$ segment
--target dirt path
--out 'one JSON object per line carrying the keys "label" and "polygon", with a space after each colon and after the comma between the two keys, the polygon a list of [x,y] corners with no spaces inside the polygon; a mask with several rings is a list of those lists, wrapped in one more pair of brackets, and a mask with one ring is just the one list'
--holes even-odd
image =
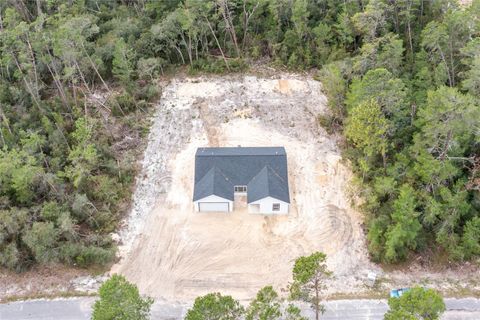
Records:
{"label": "dirt path", "polygon": [[[340,162],[339,152],[334,142],[316,123],[315,116],[325,111],[325,102],[320,83],[310,79],[285,75],[275,79],[264,79],[253,77],[235,77],[174,81],[166,88],[156,119],[163,119],[165,110],[176,122],[175,127],[183,138],[175,142],[175,148],[170,148],[171,142],[163,141],[165,129],[158,125],[151,129],[149,149],[162,154],[162,165],[170,155],[168,165],[160,171],[169,178],[164,192],[149,193],[150,203],[157,203],[150,212],[147,205],[142,217],[145,223],[138,221],[138,236],[130,251],[120,263],[113,267],[112,272],[120,272],[138,285],[142,291],[155,297],[171,300],[190,300],[198,295],[214,291],[229,293],[240,299],[251,298],[261,286],[272,284],[278,289],[285,287],[290,279],[292,263],[296,257],[318,250],[328,253],[328,266],[335,272],[336,277],[329,286],[332,291],[359,290],[368,271],[376,268],[368,262],[359,214],[350,208],[345,192],[351,174]],[[248,214],[240,209],[230,214],[201,214],[193,212],[191,203],[194,157],[197,146],[239,146],[285,146],[287,152],[292,203],[292,210],[287,217],[269,217]],[[141,185],[150,185],[151,190],[158,190],[158,178],[149,176],[158,172],[150,169]],[[170,131],[169,139],[174,139],[174,131]]]}

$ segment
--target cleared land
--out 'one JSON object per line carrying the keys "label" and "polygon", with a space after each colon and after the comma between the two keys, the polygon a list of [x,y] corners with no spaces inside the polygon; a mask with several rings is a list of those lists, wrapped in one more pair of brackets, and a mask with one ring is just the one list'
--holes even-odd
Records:
{"label": "cleared land", "polygon": [[[155,297],[171,300],[189,300],[201,294],[216,291],[231,294],[240,299],[250,298],[264,285],[272,284],[278,289],[285,287],[290,279],[294,258],[319,250],[328,254],[328,264],[336,277],[329,286],[331,292],[359,290],[368,271],[377,268],[368,261],[360,216],[349,204],[347,193],[350,173],[340,161],[339,151],[334,142],[316,123],[316,116],[324,112],[326,99],[322,93],[320,83],[311,79],[288,75],[273,79],[235,76],[229,77],[174,80],[165,88],[150,135],[141,177],[134,198],[133,214],[127,222],[128,228],[120,235],[125,242],[121,250],[124,257],[111,271],[123,274],[140,287],[141,291]],[[271,217],[249,214],[244,210],[236,210],[230,214],[194,213],[191,201],[192,197],[194,154],[198,146],[239,146],[285,146],[287,153],[292,204],[289,216]]]}
{"label": "cleared land", "polygon": [[[163,95],[156,109],[133,198],[131,211],[116,238],[121,240],[120,254],[122,258],[110,271],[123,273],[140,286],[141,291],[162,300],[189,302],[197,295],[213,291],[229,293],[240,299],[253,297],[257,289],[270,283],[282,289],[288,283],[293,260],[298,256],[320,249],[328,254],[328,263],[335,276],[328,284],[330,298],[353,297],[376,297],[387,294],[391,288],[420,284],[437,288],[450,296],[480,296],[480,272],[475,264],[450,264],[445,261],[435,267],[423,255],[403,266],[392,266],[389,272],[368,261],[361,216],[350,206],[347,195],[351,174],[341,161],[335,139],[318,126],[315,117],[325,111],[325,101],[320,84],[309,77],[273,72],[271,77],[236,76],[175,79],[163,86]],[[191,200],[192,196],[194,154],[197,146],[285,146],[288,154],[292,210],[288,217],[269,217],[250,215],[240,209],[230,215],[193,213]],[[90,277],[88,271],[60,266],[37,267],[23,274],[0,270],[0,300],[25,297],[96,292],[105,276]],[[379,281],[374,289],[364,286],[368,270],[378,271]]]}

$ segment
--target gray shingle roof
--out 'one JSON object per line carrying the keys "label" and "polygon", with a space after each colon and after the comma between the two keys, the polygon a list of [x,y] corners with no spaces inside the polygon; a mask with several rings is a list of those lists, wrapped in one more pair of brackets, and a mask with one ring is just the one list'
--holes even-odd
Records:
{"label": "gray shingle roof", "polygon": [[267,156],[271,156],[280,155],[286,156],[286,153],[284,147],[206,147],[204,148],[198,148],[196,153],[196,157],[205,156]]}
{"label": "gray shingle roof", "polygon": [[194,198],[199,199],[212,195],[215,195],[233,201],[234,199],[233,192],[229,191],[234,189],[234,186],[224,174],[214,165],[195,186],[194,194]]}
{"label": "gray shingle roof", "polygon": [[230,147],[228,148],[199,148],[196,153],[195,164],[195,183],[193,200],[195,201],[213,194],[233,201],[234,185],[247,185],[248,203],[270,196],[289,203],[288,174],[286,153],[284,147]]}
{"label": "gray shingle roof", "polygon": [[247,186],[248,193],[247,194],[247,202],[250,203],[264,198],[270,196],[274,198],[289,202],[289,201],[283,199],[289,199],[288,184],[285,180],[267,165],[251,180]]}

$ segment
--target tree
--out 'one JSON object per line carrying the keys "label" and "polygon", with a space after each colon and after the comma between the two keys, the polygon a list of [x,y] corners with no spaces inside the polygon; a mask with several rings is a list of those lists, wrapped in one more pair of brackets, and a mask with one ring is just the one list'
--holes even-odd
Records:
{"label": "tree", "polygon": [[448,85],[452,87],[457,84],[457,78],[458,74],[461,70],[459,64],[460,60],[460,51],[468,41],[472,39],[472,34],[476,32],[475,20],[468,10],[448,10],[445,15],[442,21],[432,21],[422,30],[422,40],[421,44],[429,54],[433,63],[442,68],[446,74],[448,79]]}
{"label": "tree", "polygon": [[325,280],[331,276],[331,272],[327,270],[326,261],[326,255],[320,252],[316,252],[308,256],[300,257],[296,259],[292,273],[293,281],[290,285],[290,297],[293,299],[299,299],[309,303],[315,312],[316,318],[318,320],[320,315],[325,311],[325,309],[321,302],[320,292],[325,288]]}
{"label": "tree", "polygon": [[348,109],[351,109],[359,104],[373,99],[377,102],[385,116],[393,121],[395,125],[392,129],[399,130],[406,125],[410,112],[407,99],[408,93],[406,86],[401,79],[395,78],[391,72],[384,68],[379,68],[369,71],[364,75],[362,79],[357,79],[353,81],[348,92],[346,102]]}
{"label": "tree", "polygon": [[364,35],[367,41],[371,41],[385,29],[386,24],[385,15],[386,6],[384,2],[379,0],[373,0],[369,1],[364,11],[361,12],[354,15],[353,20],[355,28],[363,35]]}
{"label": "tree", "polygon": [[211,293],[204,296],[197,297],[192,308],[188,310],[185,319],[188,320],[202,320],[206,319],[213,320],[236,320],[242,318],[244,310],[238,301],[229,296],[224,296],[219,293]]}
{"label": "tree", "polygon": [[32,251],[36,261],[43,264],[54,261],[56,260],[57,256],[56,248],[57,244],[58,231],[52,222],[34,222],[31,228],[25,232],[23,237],[23,241],[31,251]]}
{"label": "tree", "polygon": [[266,286],[260,290],[257,294],[256,298],[251,302],[246,312],[245,319],[248,320],[270,320],[279,319],[282,314],[280,302],[278,298],[278,294],[274,290],[272,286]]}
{"label": "tree", "polygon": [[389,33],[384,36],[373,40],[369,42],[364,43],[360,49],[360,54],[353,58],[353,70],[356,74],[361,75],[372,69],[379,68],[384,68],[396,75],[400,74],[403,63],[403,54],[404,50],[403,46],[403,42],[396,34]]}
{"label": "tree", "polygon": [[[114,247],[109,235],[118,225],[136,173],[129,141],[144,137],[143,117],[154,103],[156,79],[166,71],[171,75],[188,63],[189,71],[223,72],[238,70],[248,63],[271,62],[297,70],[318,67],[330,114],[314,115],[320,124],[343,135],[348,142],[344,155],[351,160],[355,173],[360,174],[368,227],[369,247],[374,259],[385,260],[387,250],[392,261],[404,256],[408,250],[418,250],[424,234],[448,252],[449,258],[474,259],[480,254],[476,245],[478,234],[478,174],[472,175],[471,169],[478,162],[480,74],[480,1],[464,6],[452,0],[366,0],[362,1],[306,0],[126,0],[118,1],[0,0],[0,212],[5,217],[5,227],[0,220],[0,264],[19,271],[30,265],[51,259],[83,266],[114,258]],[[409,186],[415,199],[411,204],[400,196],[405,186]],[[405,221],[394,207],[401,203],[408,217]],[[11,218],[19,212],[22,219]]]}
{"label": "tree", "polygon": [[386,167],[386,156],[389,145],[388,142],[388,132],[390,129],[390,124],[381,111],[379,104],[373,100],[364,102],[352,109],[348,118],[345,130],[345,135],[356,147],[360,149],[367,158],[378,155],[382,155],[384,167]]}
{"label": "tree", "polygon": [[289,304],[286,309],[285,312],[284,319],[287,320],[308,320],[308,318],[301,315],[301,309],[296,306],[292,304]]}
{"label": "tree", "polygon": [[164,62],[159,59],[153,58],[146,58],[148,59],[140,58],[137,64],[137,70],[139,77],[146,80],[153,81],[159,74],[159,68],[160,70],[163,75],[162,63]]}
{"label": "tree", "polygon": [[38,160],[34,156],[30,155],[24,150],[15,149],[10,151],[4,150],[6,151],[0,150],[0,192],[7,194],[13,194],[16,201],[25,204],[30,204],[36,198],[35,187],[40,177],[44,171],[42,167],[38,164]]}
{"label": "tree", "polygon": [[454,259],[462,259],[464,255],[463,249],[460,245],[461,237],[461,230],[460,226],[471,211],[472,207],[467,199],[469,195],[467,191],[464,187],[464,181],[460,180],[450,189],[443,186],[435,188],[435,196],[430,198],[425,209],[425,213],[424,222],[434,227],[437,243],[441,245]]}
{"label": "tree", "polygon": [[416,202],[415,191],[409,185],[405,185],[400,188],[399,197],[395,200],[393,204],[392,223],[389,227],[386,233],[386,245],[385,259],[390,262],[395,262],[401,259],[405,258],[408,249],[415,249],[417,246],[417,237],[422,227],[418,219],[419,214],[416,209],[417,205]]}
{"label": "tree", "polygon": [[92,320],[146,320],[150,318],[150,308],[153,303],[153,299],[149,297],[142,298],[139,293],[138,289],[135,285],[128,282],[123,276],[115,274],[102,285],[99,290],[99,295],[100,299],[96,301],[93,307],[93,311]]}
{"label": "tree", "polygon": [[462,245],[464,254],[466,259],[470,259],[471,257],[480,255],[480,218],[478,216],[467,222],[464,228],[464,233],[462,237]]}
{"label": "tree", "polygon": [[309,29],[307,25],[309,16],[308,4],[308,0],[298,0],[293,2],[292,11],[292,15],[291,19],[294,26],[295,31],[300,39],[302,39],[307,36]]}
{"label": "tree", "polygon": [[8,268],[12,270],[19,270],[22,266],[20,250],[20,236],[25,228],[30,217],[27,209],[19,209],[14,207],[7,210],[0,210],[0,265]]}
{"label": "tree", "polygon": [[472,63],[470,70],[466,71],[465,74],[465,78],[462,83],[462,87],[466,90],[468,90],[470,94],[475,95],[480,98],[480,55],[479,55],[477,56],[476,56]]}
{"label": "tree", "polygon": [[320,73],[320,77],[326,94],[328,99],[327,103],[332,116],[334,120],[341,123],[346,116],[345,103],[345,98],[347,86],[339,65],[331,63],[323,67]]}
{"label": "tree", "polygon": [[132,50],[128,47],[123,38],[117,40],[113,54],[113,63],[112,72],[115,77],[126,86],[130,85],[134,69],[133,66],[133,54]]}
{"label": "tree", "polygon": [[480,116],[480,110],[472,98],[459,92],[456,88],[442,86],[436,90],[428,92],[427,104],[418,112],[418,119],[416,124],[420,129],[420,133],[416,139],[416,143],[431,154],[437,159],[442,161],[450,159],[450,157],[463,157],[465,151],[469,149],[478,134],[476,130]]}
{"label": "tree", "polygon": [[406,292],[401,296],[397,298],[390,298],[388,302],[390,309],[385,315],[384,320],[434,320],[439,319],[441,315],[445,310],[446,308],[442,298],[439,293],[432,289],[427,289],[420,287],[415,287]]}
{"label": "tree", "polygon": [[92,121],[85,117],[81,117],[75,123],[75,130],[72,135],[75,145],[71,150],[67,158],[72,162],[70,166],[66,167],[65,174],[73,183],[76,188],[80,188],[84,181],[96,167],[99,161],[99,156],[93,140],[94,128]]}

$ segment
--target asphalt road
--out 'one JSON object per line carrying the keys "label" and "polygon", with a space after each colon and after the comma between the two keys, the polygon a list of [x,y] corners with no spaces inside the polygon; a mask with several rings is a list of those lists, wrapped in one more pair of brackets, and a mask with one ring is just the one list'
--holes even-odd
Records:
{"label": "asphalt road", "polygon": [[[93,297],[81,297],[77,298],[48,300],[33,300],[14,302],[6,304],[0,304],[0,320],[85,320],[89,319],[91,312],[91,308],[95,300]],[[383,319],[383,314],[387,311],[388,307],[385,300],[336,300],[325,303],[327,311],[321,318],[322,320],[353,319],[371,320],[376,319]],[[470,298],[464,298],[462,299],[446,299],[447,310],[442,319],[451,320],[480,320],[480,299]],[[180,304],[173,304],[161,302],[156,302],[152,307],[152,319],[166,320],[171,319],[182,319],[188,309],[188,305]],[[304,313],[314,319],[312,311],[305,306]]]}

